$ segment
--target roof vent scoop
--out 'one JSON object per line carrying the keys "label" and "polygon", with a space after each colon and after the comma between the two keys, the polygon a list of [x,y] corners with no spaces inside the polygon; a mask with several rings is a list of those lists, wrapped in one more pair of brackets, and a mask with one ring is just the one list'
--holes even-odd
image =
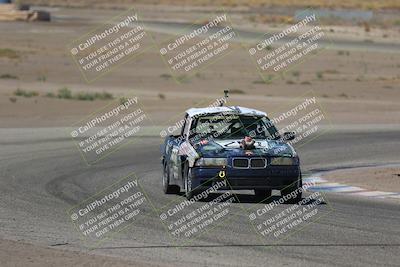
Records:
{"label": "roof vent scoop", "polygon": [[220,105],[219,105],[220,107],[224,106],[225,103],[227,103],[227,100],[229,96],[228,93],[229,95],[229,90],[224,90],[224,98],[221,102],[220,100]]}

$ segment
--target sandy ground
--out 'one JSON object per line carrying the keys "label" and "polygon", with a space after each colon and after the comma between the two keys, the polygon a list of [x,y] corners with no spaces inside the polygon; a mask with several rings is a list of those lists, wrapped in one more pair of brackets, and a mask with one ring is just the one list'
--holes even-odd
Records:
{"label": "sandy ground", "polygon": [[[316,8],[344,8],[365,9],[369,10],[380,11],[383,9],[399,9],[399,3],[393,0],[383,0],[379,1],[369,0],[341,0],[331,1],[309,0],[300,0],[296,1],[290,0],[255,0],[251,1],[241,0],[134,0],[135,4],[147,4],[170,5],[177,6],[182,5],[187,8],[193,7],[220,6],[224,6],[238,8],[255,9],[259,10],[265,8],[283,7],[290,8],[303,8],[307,7]],[[78,7],[95,5],[97,7],[120,8],[133,3],[133,0],[122,0],[111,2],[103,0],[77,0],[73,1],[51,0],[21,0],[20,3],[38,4],[60,6],[73,6]]]}
{"label": "sandy ground", "polygon": [[390,192],[400,192],[400,167],[375,167],[373,168],[366,167],[362,168],[357,168],[346,170],[341,170],[330,172],[322,176],[331,181],[342,183],[349,185],[358,186],[367,189],[372,190],[376,190]]}
{"label": "sandy ground", "polygon": [[[375,51],[354,50],[340,51],[333,49],[326,49],[292,68],[281,77],[277,77],[269,84],[260,83],[261,79],[256,67],[243,47],[236,45],[234,52],[192,76],[185,83],[179,84],[166,75],[170,72],[161,59],[158,51],[151,43],[147,43],[151,48],[141,55],[92,83],[86,83],[69,56],[65,45],[77,37],[89,31],[107,18],[121,11],[101,10],[94,13],[89,10],[66,9],[58,8],[51,13],[56,17],[61,18],[51,23],[27,23],[21,22],[1,23],[0,27],[2,34],[1,47],[16,50],[20,58],[12,59],[0,57],[0,75],[11,74],[19,79],[0,79],[0,119],[2,127],[51,126],[61,126],[70,125],[99,107],[106,105],[108,101],[81,101],[50,99],[43,96],[48,92],[54,92],[63,87],[67,87],[74,92],[110,92],[118,98],[123,95],[134,94],[141,97],[146,110],[156,124],[161,124],[172,117],[179,116],[186,109],[198,103],[210,103],[220,96],[225,88],[242,90],[243,94],[230,96],[230,104],[254,107],[272,113],[285,110],[293,101],[305,94],[311,94],[316,96],[331,120],[332,124],[400,124],[400,104],[397,100],[400,96],[399,84],[400,54]],[[179,20],[178,13],[184,18],[197,13],[191,11],[180,13],[171,8],[163,12],[145,8],[141,13],[144,19],[155,20],[171,15],[175,20]],[[352,28],[347,32],[343,26],[341,31],[337,29],[332,34],[333,44],[343,39],[352,40],[358,31],[359,39],[365,38],[363,28]],[[17,88],[36,91],[41,95],[31,98],[17,97],[16,103],[9,101]],[[378,47],[382,39],[372,31],[369,37]],[[155,38],[164,38],[170,35],[155,33]],[[240,28],[252,28],[251,24],[243,23]],[[46,82],[37,81],[41,77],[46,77]],[[241,16],[235,15],[239,25]],[[160,99],[161,93],[166,99]],[[317,76],[322,72],[322,78]]]}
{"label": "sandy ground", "polygon": [[142,263],[122,260],[117,258],[87,254],[85,253],[71,251],[55,249],[47,247],[43,247],[15,241],[0,239],[0,265],[4,267],[26,266],[30,266],[34,267],[38,266],[42,267],[59,266],[115,266],[119,267],[126,266],[154,266],[147,263]]}

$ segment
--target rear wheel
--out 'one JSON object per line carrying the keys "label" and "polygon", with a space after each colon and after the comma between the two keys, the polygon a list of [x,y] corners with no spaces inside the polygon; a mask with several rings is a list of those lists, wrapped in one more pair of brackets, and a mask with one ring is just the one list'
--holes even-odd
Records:
{"label": "rear wheel", "polygon": [[263,200],[270,197],[272,193],[272,190],[266,189],[256,189],[254,190],[256,199],[261,201],[262,200]]}
{"label": "rear wheel", "polygon": [[170,185],[170,173],[168,164],[164,164],[163,171],[162,182],[163,186],[163,190],[165,194],[175,194],[179,193],[180,189],[179,186],[175,185]]}

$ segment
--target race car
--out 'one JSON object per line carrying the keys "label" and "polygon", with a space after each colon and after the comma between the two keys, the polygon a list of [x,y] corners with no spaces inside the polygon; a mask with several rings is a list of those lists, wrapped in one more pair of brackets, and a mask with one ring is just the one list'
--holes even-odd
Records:
{"label": "race car", "polygon": [[[162,179],[163,191],[167,194],[176,194],[183,190],[185,196],[189,199],[217,184],[221,185],[216,190],[254,190],[255,196],[259,199],[270,198],[272,190],[280,190],[282,195],[287,195],[296,192],[291,201],[299,202],[302,197],[301,191],[302,181],[299,157],[294,149],[287,141],[295,138],[294,132],[286,132],[281,135],[271,121],[263,111],[237,106],[216,106],[218,107],[194,108],[188,109],[185,114],[180,134],[167,136],[162,147],[162,166],[163,172]],[[219,183],[222,179],[226,183]]]}

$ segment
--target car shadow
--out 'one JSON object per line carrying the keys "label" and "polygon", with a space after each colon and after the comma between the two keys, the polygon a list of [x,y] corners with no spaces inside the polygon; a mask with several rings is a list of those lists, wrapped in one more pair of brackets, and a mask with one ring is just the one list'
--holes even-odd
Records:
{"label": "car shadow", "polygon": [[[235,201],[234,199],[233,203],[266,204],[273,203],[274,201],[277,202],[282,198],[280,195],[273,195],[270,197],[264,199],[260,199],[256,197],[256,196],[252,194],[236,193],[232,192],[232,196],[234,196]],[[223,192],[214,192],[209,194],[207,198],[199,200],[199,202],[210,202],[216,199],[220,196],[224,194]],[[302,200],[297,203],[286,202],[280,203],[285,205],[290,204],[308,205],[316,203],[316,199],[309,199],[305,201],[302,201],[306,199],[303,196]],[[326,205],[327,203],[323,201],[315,205]],[[224,200],[220,202],[224,202],[227,200]],[[184,195],[183,193],[180,195]]]}

